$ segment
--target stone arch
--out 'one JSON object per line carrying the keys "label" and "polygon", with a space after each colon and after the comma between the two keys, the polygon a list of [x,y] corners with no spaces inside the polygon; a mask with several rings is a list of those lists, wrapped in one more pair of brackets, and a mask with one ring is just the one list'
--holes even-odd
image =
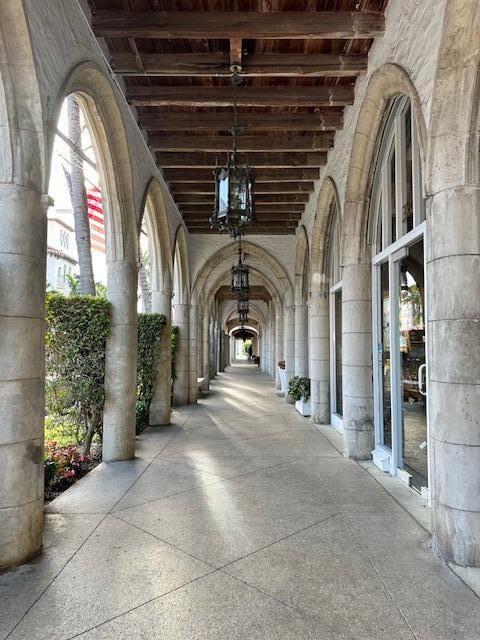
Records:
{"label": "stone arch", "polygon": [[173,263],[173,290],[178,292],[179,300],[179,304],[189,304],[190,298],[190,280],[189,269],[188,252],[184,226],[180,224],[176,231],[172,257]]}
{"label": "stone arch", "polygon": [[356,459],[370,459],[374,444],[372,365],[371,272],[371,260],[368,249],[369,202],[375,167],[375,156],[380,143],[382,130],[391,99],[401,95],[407,96],[410,100],[419,138],[420,153],[423,160],[426,138],[426,128],[418,94],[406,71],[398,65],[388,63],[378,68],[370,77],[355,129],[348,170],[343,217],[342,263],[343,267],[342,285],[342,335],[343,357],[342,367],[343,387],[343,431],[346,456]]}
{"label": "stone arch", "polygon": [[310,279],[311,295],[325,294],[328,290],[328,260],[330,241],[330,231],[332,227],[334,215],[342,217],[339,197],[337,188],[333,179],[327,176],[322,183],[319,194],[316,213],[312,231],[311,248],[311,258],[310,262],[311,272]]}
{"label": "stone arch", "polygon": [[402,95],[409,97],[412,107],[412,116],[416,119],[422,163],[424,166],[427,132],[419,96],[407,72],[399,65],[387,63],[378,68],[370,78],[357,121],[350,157],[350,161],[346,185],[343,218],[343,244],[342,251],[344,264],[352,264],[363,261],[366,254],[369,205],[369,201],[375,166],[375,156],[380,139],[388,105],[393,98]]}
{"label": "stone arch", "polygon": [[100,169],[101,191],[107,195],[103,200],[104,211],[107,265],[107,295],[112,305],[111,328],[107,342],[105,373],[105,403],[103,419],[103,460],[107,461],[131,459],[135,453],[136,360],[137,356],[137,296],[138,240],[131,165],[127,138],[115,88],[102,69],[92,62],[86,62],[78,65],[70,72],[57,96],[48,135],[46,185],[48,185],[56,124],[64,99],[74,92],[81,107],[88,125]]}
{"label": "stone arch", "polygon": [[164,291],[171,296],[172,286],[172,261],[173,257],[166,209],[162,189],[157,179],[153,177],[148,184],[142,202],[139,223],[139,229],[144,218],[147,225],[152,252],[152,290]]}
{"label": "stone arch", "polygon": [[147,227],[151,258],[151,273],[152,313],[162,313],[166,319],[166,326],[161,335],[160,353],[153,397],[151,402],[149,420],[150,425],[163,425],[170,424],[171,408],[171,351],[170,340],[172,293],[172,251],[169,228],[162,189],[158,181],[153,177],[148,184],[143,198],[139,226],[140,230],[143,216]]}
{"label": "stone arch", "polygon": [[91,132],[97,160],[101,168],[99,174],[104,183],[101,188],[107,193],[105,223],[106,227],[107,261],[115,261],[137,259],[138,245],[136,216],[134,200],[132,171],[128,143],[122,115],[118,105],[116,92],[111,82],[102,69],[92,62],[85,62],[75,67],[68,76],[58,95],[48,135],[47,154],[48,158],[45,187],[47,189],[57,120],[64,100],[68,95],[75,93],[81,106]]}
{"label": "stone arch", "polygon": [[310,260],[308,236],[305,228],[303,225],[299,227],[296,237],[295,279],[295,296],[296,304],[308,301],[310,290],[310,279],[309,266]]}
{"label": "stone arch", "polygon": [[[197,305],[190,307],[190,284],[188,254],[184,227],[180,224],[176,232],[173,250],[173,271],[172,322],[178,327],[178,336],[176,362],[176,379],[174,385],[174,404],[183,405],[194,399],[190,394],[195,393],[197,375],[196,354],[197,332]],[[194,317],[190,317],[194,309]]]}
{"label": "stone arch", "polygon": [[305,377],[309,375],[309,318],[308,307],[310,296],[310,269],[309,265],[310,261],[308,237],[304,225],[299,227],[296,238],[295,278],[294,293],[295,308],[294,339],[294,366],[295,376]]}
{"label": "stone arch", "polygon": [[330,344],[329,279],[328,266],[329,248],[332,242],[331,233],[335,216],[341,217],[341,212],[337,188],[332,178],[327,177],[323,180],[320,190],[312,234],[311,253],[311,290],[309,314],[311,345],[309,356],[310,362],[312,421],[321,424],[330,422]]}
{"label": "stone arch", "polygon": [[433,547],[443,558],[461,565],[480,566],[480,507],[477,488],[480,481],[480,437],[478,429],[478,417],[480,410],[480,282],[478,276],[480,268],[480,191],[479,150],[480,50],[478,40],[480,25],[480,6],[478,0],[469,3],[451,0],[445,10],[442,39],[434,87],[431,114],[427,172],[428,196],[427,207],[427,230],[430,248],[427,253],[429,368],[428,374],[429,456],[432,462],[431,489]]}

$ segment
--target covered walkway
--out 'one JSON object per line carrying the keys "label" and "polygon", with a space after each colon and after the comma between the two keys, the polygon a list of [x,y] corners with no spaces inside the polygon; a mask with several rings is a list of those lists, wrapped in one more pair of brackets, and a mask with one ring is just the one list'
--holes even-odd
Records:
{"label": "covered walkway", "polygon": [[44,550],[38,559],[0,577],[0,637],[15,640],[65,640],[70,638],[131,640],[236,639],[361,639],[478,640],[480,629],[480,602],[473,592],[429,550],[430,536],[360,465],[343,457],[328,438],[276,396],[270,377],[245,362],[229,368],[211,383],[210,393],[196,404],[175,411],[173,426],[150,428],[138,439],[136,460],[103,464],[48,506]]}

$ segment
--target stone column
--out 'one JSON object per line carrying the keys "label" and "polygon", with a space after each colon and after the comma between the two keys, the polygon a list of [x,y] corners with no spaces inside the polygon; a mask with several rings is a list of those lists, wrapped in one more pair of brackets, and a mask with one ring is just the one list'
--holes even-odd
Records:
{"label": "stone column", "polygon": [[303,377],[308,375],[308,307],[303,303],[295,305],[295,376]]}
{"label": "stone column", "polygon": [[179,406],[184,405],[188,403],[189,396],[188,392],[189,386],[189,304],[178,303],[173,305],[173,313],[174,323],[178,328],[178,343],[176,357],[176,378],[174,382],[174,405]]}
{"label": "stone column", "polygon": [[235,339],[232,335],[229,341],[229,363],[231,364],[235,359]]}
{"label": "stone column", "polygon": [[295,374],[295,315],[293,306],[286,306],[284,309],[284,344],[285,366],[286,387],[287,389],[285,396],[285,401],[291,404],[293,402],[288,393],[288,383]]}
{"label": "stone column", "polygon": [[189,316],[189,341],[188,345],[189,359],[189,378],[188,401],[189,404],[193,404],[197,402],[198,394],[198,369],[197,356],[198,334],[198,305],[193,303],[190,305]]}
{"label": "stone column", "polygon": [[105,375],[105,391],[106,395],[103,422],[103,458],[104,462],[132,459],[135,454],[135,411],[137,384],[136,377],[137,345],[137,285],[138,267],[135,260],[118,260],[107,263],[107,287],[108,297],[112,305],[111,326],[106,348]]}
{"label": "stone column", "polygon": [[329,306],[327,293],[319,293],[312,296],[309,309],[310,345],[309,353],[310,363],[309,367],[311,380],[311,400],[312,422],[320,424],[330,424],[330,397],[329,342]]}
{"label": "stone column", "polygon": [[213,320],[209,323],[209,337],[210,335],[209,343],[209,361],[210,379],[214,379],[216,374],[215,363],[216,361],[215,356],[215,324]]}
{"label": "stone column", "polygon": [[281,382],[278,367],[278,362],[282,360],[284,356],[283,341],[283,318],[280,312],[278,310],[275,317],[275,334],[276,338],[275,349],[275,360],[274,364],[275,370],[275,386],[277,390],[281,390]]}
{"label": "stone column", "polygon": [[205,379],[204,386],[205,391],[209,389],[210,373],[210,352],[209,329],[209,318],[208,314],[204,314],[203,317],[202,334],[203,332],[203,370],[202,374]]}
{"label": "stone column", "polygon": [[160,356],[158,364],[154,392],[150,408],[149,425],[166,425],[170,424],[171,414],[171,306],[172,296],[170,291],[152,291],[152,312],[163,314],[166,318],[166,325],[161,335],[160,352]]}
{"label": "stone column", "polygon": [[457,186],[439,191],[432,197],[430,214],[427,219],[427,304],[429,361],[428,366],[429,449],[432,506],[433,546],[442,557],[459,565],[480,566],[480,278],[480,186]]}
{"label": "stone column", "polygon": [[371,264],[350,264],[344,266],[342,281],[342,365],[343,387],[343,430],[345,454],[349,458],[361,460],[371,458],[371,453],[374,447],[373,395],[372,382],[371,285]]}
{"label": "stone column", "polygon": [[49,198],[42,199],[39,192],[28,188],[5,183],[0,185],[0,218],[2,222],[0,233],[0,483],[0,569],[25,560],[41,548],[43,511],[43,476],[44,390],[45,386],[44,371],[44,310],[46,255],[46,210]]}

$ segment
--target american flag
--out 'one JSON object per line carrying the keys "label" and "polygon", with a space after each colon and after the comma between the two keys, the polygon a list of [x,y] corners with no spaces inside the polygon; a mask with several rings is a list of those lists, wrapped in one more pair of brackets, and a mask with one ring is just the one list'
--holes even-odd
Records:
{"label": "american flag", "polygon": [[88,213],[90,228],[90,232],[91,248],[102,253],[106,253],[105,240],[104,216],[102,202],[102,196],[99,187],[93,187],[87,190]]}

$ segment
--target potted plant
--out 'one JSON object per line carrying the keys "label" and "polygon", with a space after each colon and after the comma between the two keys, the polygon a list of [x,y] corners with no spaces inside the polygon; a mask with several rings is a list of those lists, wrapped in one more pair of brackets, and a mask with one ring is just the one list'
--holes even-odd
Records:
{"label": "potted plant", "polygon": [[304,416],[311,416],[310,389],[310,378],[295,376],[290,381],[288,391],[293,400],[295,400],[295,407],[300,414]]}
{"label": "potted plant", "polygon": [[286,391],[286,379],[285,364],[285,360],[280,360],[277,364],[279,373],[279,377],[281,386],[281,390],[284,394]]}

